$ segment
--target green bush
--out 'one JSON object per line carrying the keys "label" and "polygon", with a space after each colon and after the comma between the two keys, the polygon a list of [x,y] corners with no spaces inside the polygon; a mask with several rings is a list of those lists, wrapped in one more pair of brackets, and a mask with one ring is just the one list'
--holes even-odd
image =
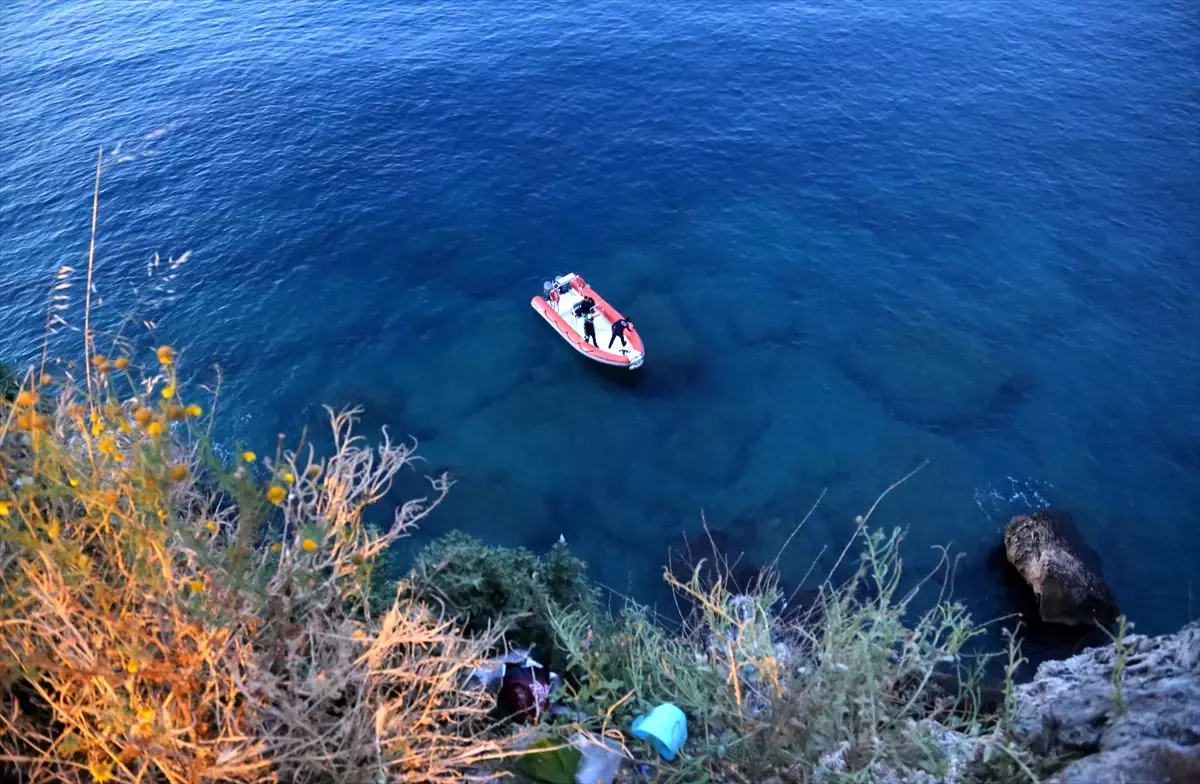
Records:
{"label": "green bush", "polygon": [[[999,717],[980,708],[982,660],[971,666],[964,646],[983,631],[961,605],[944,594],[950,570],[947,560],[942,591],[927,609],[918,609],[916,589],[900,592],[902,533],[868,533],[861,523],[852,540],[861,544],[861,564],[848,583],[822,586],[819,605],[806,621],[784,620],[777,615],[778,583],[769,569],[756,587],[737,593],[729,579],[703,580],[701,565],[686,583],[665,570],[664,578],[677,593],[699,608],[679,632],[667,632],[644,608],[631,604],[615,616],[568,610],[552,615],[559,644],[567,653],[566,688],[562,699],[578,712],[583,727],[629,734],[633,717],[664,701],[678,705],[689,718],[689,743],[673,763],[663,762],[647,747],[634,744],[639,759],[659,767],[660,781],[760,781],[773,776],[785,782],[874,780],[892,774],[905,781],[945,775],[952,765],[965,765],[967,775],[994,781],[993,770],[1026,775],[1023,753],[1004,740]],[[961,732],[971,760],[950,760],[942,747],[945,729]]]}
{"label": "green bush", "polygon": [[545,557],[539,557],[526,549],[488,546],[466,533],[453,531],[428,544],[416,557],[408,582],[416,594],[441,604],[452,617],[461,622],[469,633],[480,633],[495,625],[505,625],[505,638],[511,646],[536,645],[548,666],[556,669],[563,664],[551,618],[557,612],[594,613],[599,606],[597,589],[586,579],[586,564],[572,555],[564,542],[557,542]]}

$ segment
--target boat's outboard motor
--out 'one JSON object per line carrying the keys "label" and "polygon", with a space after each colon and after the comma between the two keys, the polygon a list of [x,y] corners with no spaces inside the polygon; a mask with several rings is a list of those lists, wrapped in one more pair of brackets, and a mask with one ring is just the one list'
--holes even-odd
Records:
{"label": "boat's outboard motor", "polygon": [[548,297],[550,292],[555,288],[554,284],[550,281],[544,281],[543,286],[543,293]]}

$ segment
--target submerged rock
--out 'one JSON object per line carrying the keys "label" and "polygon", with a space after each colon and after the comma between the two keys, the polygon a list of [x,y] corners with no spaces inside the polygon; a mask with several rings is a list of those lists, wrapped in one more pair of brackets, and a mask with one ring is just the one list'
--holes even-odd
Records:
{"label": "submerged rock", "polygon": [[1029,397],[1033,382],[1009,347],[1001,343],[919,312],[905,312],[858,324],[853,334],[839,344],[831,358],[846,376],[879,401],[900,421],[941,432],[961,432],[987,425],[1005,416]]}
{"label": "submerged rock", "polygon": [[1039,613],[1044,622],[1071,625],[1090,625],[1096,621],[1107,624],[1117,617],[1117,608],[1110,590],[1101,577],[1086,564],[1080,544],[1071,542],[1066,532],[1071,522],[1066,515],[1050,510],[1040,510],[1030,515],[1017,515],[1005,527],[1004,540],[1007,559],[1031,587],[1039,599]]}
{"label": "submerged rock", "polygon": [[1119,679],[1113,673],[1119,662],[1113,645],[1090,649],[1067,660],[1042,663],[1033,681],[1016,688],[1018,712],[1013,729],[1014,736],[1042,757],[1078,757],[1050,779],[1051,783],[1137,781],[1143,784],[1200,781],[1200,624],[1194,623],[1175,634],[1156,637],[1131,635],[1124,639],[1125,661]]}

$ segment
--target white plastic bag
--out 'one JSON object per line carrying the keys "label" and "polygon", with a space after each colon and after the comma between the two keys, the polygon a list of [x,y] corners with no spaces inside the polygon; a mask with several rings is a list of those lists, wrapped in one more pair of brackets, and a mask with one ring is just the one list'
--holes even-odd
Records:
{"label": "white plastic bag", "polygon": [[575,778],[576,784],[612,784],[616,777],[622,761],[622,748],[616,741],[582,733],[576,733],[570,737],[570,744],[582,754]]}

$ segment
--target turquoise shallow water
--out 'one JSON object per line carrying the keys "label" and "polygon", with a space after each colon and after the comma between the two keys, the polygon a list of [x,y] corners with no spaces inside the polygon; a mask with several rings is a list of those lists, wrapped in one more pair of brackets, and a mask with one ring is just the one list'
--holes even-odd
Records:
{"label": "turquoise shallow water", "polygon": [[[606,584],[646,599],[661,599],[660,563],[704,518],[728,546],[765,562],[824,489],[827,495],[782,561],[792,580],[837,549],[881,489],[926,459],[929,465],[879,506],[874,521],[908,527],[912,570],[931,567],[943,542],[962,554],[955,587],[984,618],[1004,610],[998,578],[984,566],[1010,513],[1048,503],[1071,510],[1138,631],[1165,631],[1200,613],[1200,364],[1200,20],[1189,2],[709,2],[447,3],[430,4],[9,2],[0,23],[0,355],[25,360],[38,352],[48,283],[59,264],[85,262],[93,155],[105,153],[96,284],[103,324],[130,312],[157,325],[145,341],[177,344],[201,378],[213,361],[224,367],[224,433],[269,452],[276,433],[320,422],[320,403],[366,405],[365,425],[419,437],[427,468],[452,470],[459,484],[413,545],[452,527],[543,551],[562,533]],[[635,377],[597,371],[560,343],[527,304],[548,276],[578,270],[636,323],[647,344],[647,366]],[[148,261],[187,253],[186,264],[148,274]]]}

